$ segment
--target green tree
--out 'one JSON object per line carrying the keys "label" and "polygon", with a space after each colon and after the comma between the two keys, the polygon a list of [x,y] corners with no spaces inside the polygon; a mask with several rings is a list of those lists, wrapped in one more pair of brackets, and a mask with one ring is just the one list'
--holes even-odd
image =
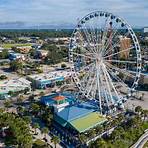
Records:
{"label": "green tree", "polygon": [[56,148],[56,145],[61,142],[60,141],[59,137],[55,136],[53,136],[51,140],[51,142],[53,142],[55,146],[55,148]]}
{"label": "green tree", "polygon": [[13,91],[9,91],[8,94],[8,95],[13,96],[14,94],[14,92]]}
{"label": "green tree", "polygon": [[13,60],[15,61],[11,61],[10,64],[10,69],[14,71],[22,70],[23,68],[23,63],[17,60]]}
{"label": "green tree", "polygon": [[139,115],[142,111],[142,107],[141,106],[137,106],[136,108],[135,106],[135,113],[136,111]]}
{"label": "green tree", "polygon": [[4,80],[8,78],[7,77],[6,75],[0,75],[0,80]]}
{"label": "green tree", "polygon": [[8,51],[9,50],[5,49],[0,53],[0,58],[5,59],[7,59],[9,55]]}
{"label": "green tree", "polygon": [[27,124],[30,124],[31,122],[32,121],[30,116],[25,116],[23,117]]}
{"label": "green tree", "polygon": [[5,108],[8,110],[9,107],[11,107],[11,101],[9,100],[7,101],[5,101],[4,104]]}
{"label": "green tree", "polygon": [[61,66],[61,68],[66,68],[68,66],[66,64],[62,63]]}
{"label": "green tree", "polygon": [[33,127],[35,130],[35,134],[37,134],[37,129],[41,128],[40,127],[38,123],[34,123],[33,126]]}
{"label": "green tree", "polygon": [[31,106],[32,113],[37,114],[38,114],[40,110],[40,106],[38,104],[34,103],[32,103]]}
{"label": "green tree", "polygon": [[148,110],[143,110],[144,121],[145,120],[148,118]]}
{"label": "green tree", "polygon": [[18,106],[17,109],[17,111],[19,115],[23,115],[24,111],[25,111],[24,107],[20,106]]}
{"label": "green tree", "polygon": [[100,148],[98,147],[103,148],[107,148],[107,144],[105,140],[101,139],[99,139],[96,143],[97,147]]}
{"label": "green tree", "polygon": [[79,139],[82,144],[84,144],[86,141],[87,137],[83,134],[79,134]]}
{"label": "green tree", "polygon": [[41,129],[42,134],[43,132],[45,139],[46,137],[46,133],[47,135],[49,131],[47,127],[45,127]]}
{"label": "green tree", "polygon": [[24,98],[24,96],[23,95],[19,95],[17,99],[17,103],[19,103],[19,104],[23,102]]}

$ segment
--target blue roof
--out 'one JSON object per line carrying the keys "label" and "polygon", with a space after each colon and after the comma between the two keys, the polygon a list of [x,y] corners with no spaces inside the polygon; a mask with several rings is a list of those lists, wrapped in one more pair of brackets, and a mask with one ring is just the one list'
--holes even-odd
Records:
{"label": "blue roof", "polygon": [[58,116],[67,121],[71,121],[76,119],[79,118],[80,118],[90,113],[95,111],[97,108],[89,103],[87,102],[83,103],[81,103],[73,105],[74,106],[69,106],[64,109],[56,114],[58,115]]}

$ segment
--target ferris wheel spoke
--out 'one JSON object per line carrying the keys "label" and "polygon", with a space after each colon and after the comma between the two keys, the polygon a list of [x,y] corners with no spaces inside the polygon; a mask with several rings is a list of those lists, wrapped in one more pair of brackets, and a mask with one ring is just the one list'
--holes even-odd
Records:
{"label": "ferris wheel spoke", "polygon": [[[104,54],[105,57],[110,51],[110,50],[113,51],[111,50],[118,46],[119,42],[120,44],[120,39],[119,39],[114,43],[113,47],[109,48],[107,46],[105,50],[106,52]],[[129,35],[129,32],[128,32],[123,36],[125,37]]]}
{"label": "ferris wheel spoke", "polygon": [[109,55],[104,57],[105,58],[111,57],[120,53],[131,50],[132,49],[134,49],[134,45],[133,47],[125,49],[126,50],[122,50],[116,53],[112,54]]}
{"label": "ferris wheel spoke", "polygon": [[90,26],[89,24],[90,31],[89,32],[91,33],[89,33],[91,37],[91,40],[94,45],[94,49],[97,54],[96,41],[94,30],[92,23]]}
{"label": "ferris wheel spoke", "polygon": [[125,82],[119,78],[113,71],[114,69],[108,66],[106,66],[107,70],[114,79],[119,82],[122,86],[122,87],[127,88],[128,87],[127,84],[123,83]]}
{"label": "ferris wheel spoke", "polygon": [[104,64],[104,69],[106,74],[108,78],[108,80],[115,93],[117,98],[116,98],[118,101],[119,103],[120,99],[120,98],[117,92],[117,89],[116,91],[114,84],[113,86],[113,82],[108,71],[107,70],[106,66]]}
{"label": "ferris wheel spoke", "polygon": [[97,66],[96,71],[97,85],[98,89],[97,93],[98,93],[99,100],[100,114],[102,114],[102,105],[101,92],[100,80],[101,74],[100,70],[100,66]]}
{"label": "ferris wheel spoke", "polygon": [[137,62],[133,61],[127,61],[115,60],[103,60],[105,61],[118,63],[126,63],[133,64],[137,64]]}
{"label": "ferris wheel spoke", "polygon": [[[84,28],[79,29],[80,32],[81,32],[81,34],[84,34],[85,35],[86,41],[88,44],[90,52],[95,53],[92,47],[91,47],[91,44],[90,44],[90,38],[89,38],[89,35],[88,32],[86,32]],[[81,30],[82,29],[82,31]],[[82,36],[84,36],[82,35]],[[84,38],[84,37],[83,37]],[[84,39],[85,40],[85,39]]]}
{"label": "ferris wheel spoke", "polygon": [[[105,53],[110,44],[110,40],[109,37],[105,45],[104,50],[102,53],[102,55]],[[112,40],[116,34],[117,34],[118,30],[117,28],[113,34]]]}
{"label": "ferris wheel spoke", "polygon": [[81,68],[79,71],[79,73],[83,72],[90,69],[92,65],[93,67],[94,63],[91,63],[91,64],[83,66]]}
{"label": "ferris wheel spoke", "polygon": [[[109,48],[109,44],[105,47],[105,51],[104,54],[103,54],[104,56],[107,55],[110,52],[111,49],[113,49],[116,47],[120,44],[120,38],[118,37],[120,34],[118,33],[118,28],[114,35],[113,35],[112,41],[113,39],[115,39],[115,36],[117,36],[118,37],[118,40],[116,42],[115,41],[113,47],[111,47]],[[124,37],[125,37],[129,35],[129,32],[128,32],[124,34]],[[109,39],[108,40],[109,40]],[[109,42],[109,41],[108,41]]]}
{"label": "ferris wheel spoke", "polygon": [[[108,95],[106,91],[106,87],[104,87],[103,81],[101,76],[100,78],[100,88],[102,95],[101,93],[101,98],[105,101],[106,101],[107,106],[110,111],[110,107],[108,99]],[[102,71],[101,68],[100,71]],[[102,89],[101,90],[101,88],[102,88]],[[105,103],[105,102],[104,101],[104,103]]]}
{"label": "ferris wheel spoke", "polygon": [[[96,79],[96,75],[95,73],[93,78],[90,78],[90,80],[88,80],[86,88],[87,94],[88,96],[93,88],[93,85]],[[89,83],[90,82],[92,83]]]}
{"label": "ferris wheel spoke", "polygon": [[88,44],[92,51],[93,52],[95,53],[95,48],[91,46],[92,39],[88,30],[85,24],[84,25],[84,30],[83,28],[85,35],[86,40],[87,39]]}
{"label": "ferris wheel spoke", "polygon": [[81,56],[82,57],[89,58],[95,60],[95,58],[91,56],[87,55],[74,52],[71,53],[74,55]]}
{"label": "ferris wheel spoke", "polygon": [[89,76],[90,78],[93,74],[94,76],[94,66],[93,64],[90,68],[89,66],[90,70],[89,69],[90,72],[85,73],[83,79],[82,77],[82,81],[86,82],[84,83],[88,82]]}
{"label": "ferris wheel spoke", "polygon": [[113,96],[112,95],[110,86],[105,72],[104,67],[104,65],[102,69],[102,70],[104,74],[104,76],[106,83],[107,87],[106,87],[108,90],[109,95],[111,99],[112,104],[114,104]]}
{"label": "ferris wheel spoke", "polygon": [[112,64],[109,63],[106,65],[117,71],[122,73],[123,74],[132,78],[135,78],[135,76],[130,73],[126,70],[125,69],[121,69],[112,65]]}

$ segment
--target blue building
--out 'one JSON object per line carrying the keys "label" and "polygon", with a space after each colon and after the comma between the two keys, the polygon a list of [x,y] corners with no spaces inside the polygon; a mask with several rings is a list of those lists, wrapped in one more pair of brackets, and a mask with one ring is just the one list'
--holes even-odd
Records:
{"label": "blue building", "polygon": [[64,81],[66,79],[70,76],[70,73],[66,71],[54,71],[52,72],[47,73],[32,75],[28,76],[28,80],[29,80],[31,81],[33,86],[36,88],[41,89],[45,89],[49,87],[56,82],[60,81]]}
{"label": "blue building", "polygon": [[106,121],[107,119],[99,114],[98,110],[98,106],[91,101],[87,102],[79,102],[74,96],[74,95],[67,93],[61,93],[59,94],[55,93],[48,96],[44,96],[41,98],[41,102],[46,105],[54,108],[54,119],[56,123],[63,127],[68,129],[70,131],[74,131],[80,133],[84,132]]}

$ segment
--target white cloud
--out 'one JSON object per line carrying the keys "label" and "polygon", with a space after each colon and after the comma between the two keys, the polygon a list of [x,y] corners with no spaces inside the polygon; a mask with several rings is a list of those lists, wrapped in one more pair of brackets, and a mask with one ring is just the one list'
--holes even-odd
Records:
{"label": "white cloud", "polygon": [[12,21],[21,21],[28,22],[36,24],[37,23],[46,23],[51,24],[56,23],[60,24],[63,23],[67,24],[72,23],[76,23],[77,19],[82,17],[86,14],[92,11],[97,10],[103,10],[111,12],[124,18],[132,25],[139,26],[144,24],[147,25],[148,23],[148,5],[147,1],[143,0],[139,1],[140,0],[12,0],[2,0],[0,3],[0,13],[1,21],[5,22]]}

